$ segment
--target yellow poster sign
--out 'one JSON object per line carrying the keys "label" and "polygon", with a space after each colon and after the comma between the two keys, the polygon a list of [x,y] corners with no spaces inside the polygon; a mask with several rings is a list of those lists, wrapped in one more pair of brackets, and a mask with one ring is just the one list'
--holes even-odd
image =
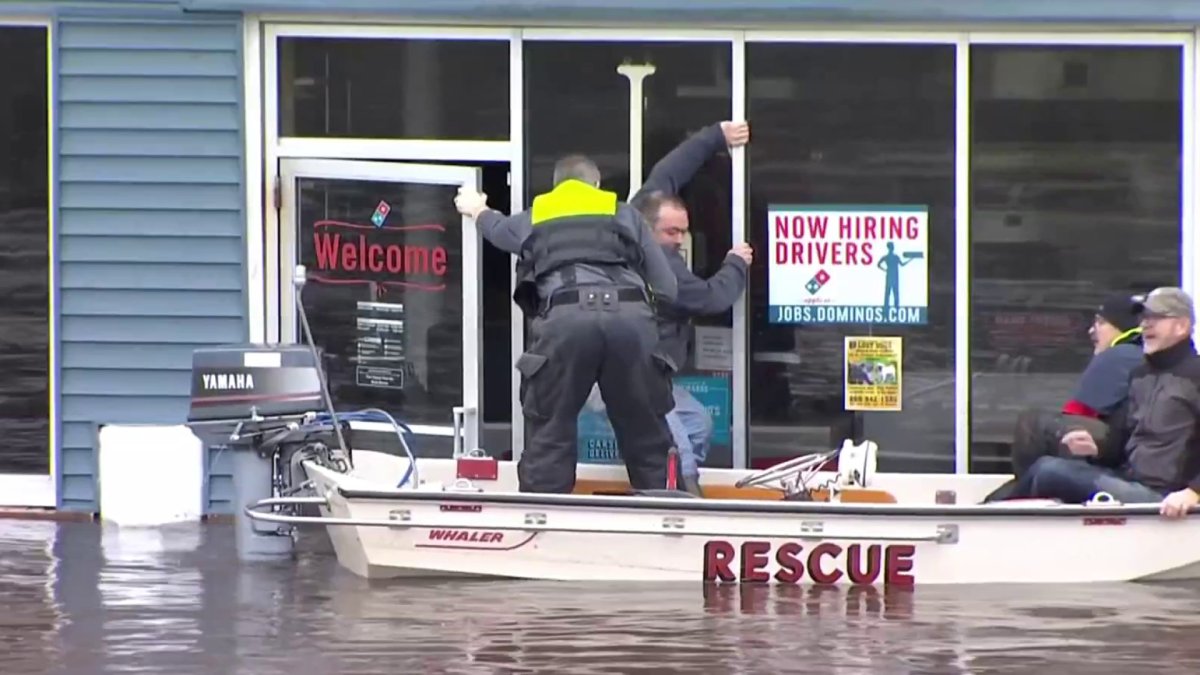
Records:
{"label": "yellow poster sign", "polygon": [[846,410],[861,411],[900,411],[902,404],[902,337],[846,336],[845,341],[845,357],[844,406]]}

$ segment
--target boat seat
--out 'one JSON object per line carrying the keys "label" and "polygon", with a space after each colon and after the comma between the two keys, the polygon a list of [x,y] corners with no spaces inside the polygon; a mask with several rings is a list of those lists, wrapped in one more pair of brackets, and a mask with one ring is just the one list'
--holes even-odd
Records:
{"label": "boat seat", "polygon": [[[713,499],[750,499],[779,501],[783,494],[775,490],[754,487],[748,488],[739,488],[729,485],[709,485],[700,487],[704,498]],[[635,492],[627,481],[605,480],[578,480],[572,494],[589,495],[629,495]],[[680,490],[656,490],[641,492],[672,493],[652,496],[685,497],[696,497],[690,493]]]}
{"label": "boat seat", "polygon": [[[884,490],[868,488],[843,488],[839,495],[839,501],[843,503],[869,503],[892,504],[899,502],[890,492]],[[812,491],[813,501],[825,501],[829,499],[828,491],[824,489],[816,489]]]}
{"label": "boat seat", "polygon": [[[759,487],[738,487],[731,485],[701,485],[702,496],[708,499],[782,501],[784,494],[777,490]],[[628,495],[636,493],[626,481],[608,480],[578,480],[572,494],[587,495]],[[845,488],[840,493],[840,501],[844,503],[870,503],[893,504],[898,502],[894,495],[885,490],[869,488]],[[682,491],[655,490],[641,492],[644,494],[652,492],[656,494],[646,496],[695,497],[689,493]],[[812,493],[813,501],[828,501],[828,490],[814,489]]]}
{"label": "boat seat", "polygon": [[663,498],[677,498],[700,499],[697,495],[682,490],[662,489],[654,489],[650,490],[643,490],[633,491],[633,496]]}

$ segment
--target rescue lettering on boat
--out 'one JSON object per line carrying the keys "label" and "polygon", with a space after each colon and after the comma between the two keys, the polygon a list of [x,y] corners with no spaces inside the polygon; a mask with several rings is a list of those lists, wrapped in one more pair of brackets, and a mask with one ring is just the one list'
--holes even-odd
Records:
{"label": "rescue lettering on boat", "polygon": [[495,531],[440,529],[430,529],[428,536],[429,541],[435,541],[453,543],[469,543],[492,544],[501,543],[504,538],[504,532]]}
{"label": "rescue lettering on boat", "polygon": [[224,373],[220,374],[202,374],[202,380],[204,388],[210,390],[246,390],[253,389],[255,385],[253,377],[250,373]]}
{"label": "rescue lettering on boat", "polygon": [[853,585],[872,585],[882,581],[885,585],[905,587],[915,585],[913,575],[915,547],[909,544],[852,544],[845,547],[829,541],[811,545],[795,542],[775,543],[767,541],[745,541],[739,547],[722,539],[705,542],[703,553],[703,581],[721,583],[747,582],[791,584],[810,583],[820,585],[847,583]]}

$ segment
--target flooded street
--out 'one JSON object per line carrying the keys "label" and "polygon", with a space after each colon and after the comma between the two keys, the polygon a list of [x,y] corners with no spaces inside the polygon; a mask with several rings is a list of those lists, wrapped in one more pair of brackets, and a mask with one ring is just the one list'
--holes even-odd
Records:
{"label": "flooded street", "polygon": [[944,589],[920,589],[912,593],[755,587],[706,589],[699,584],[572,584],[533,582],[367,582],[339,569],[321,533],[310,531],[294,564],[238,564],[231,524],[183,525],[160,529],[123,529],[97,524],[0,520],[0,671],[3,675],[135,673],[250,675],[474,673],[1062,673],[1200,673],[1200,585],[1141,585]]}

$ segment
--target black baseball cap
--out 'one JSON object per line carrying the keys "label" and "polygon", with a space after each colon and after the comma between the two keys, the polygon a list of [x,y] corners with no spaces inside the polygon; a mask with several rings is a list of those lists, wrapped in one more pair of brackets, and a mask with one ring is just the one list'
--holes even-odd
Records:
{"label": "black baseball cap", "polygon": [[1096,314],[1122,332],[1137,328],[1140,323],[1141,302],[1144,296],[1135,296],[1127,294],[1119,294],[1108,297],[1097,309]]}

